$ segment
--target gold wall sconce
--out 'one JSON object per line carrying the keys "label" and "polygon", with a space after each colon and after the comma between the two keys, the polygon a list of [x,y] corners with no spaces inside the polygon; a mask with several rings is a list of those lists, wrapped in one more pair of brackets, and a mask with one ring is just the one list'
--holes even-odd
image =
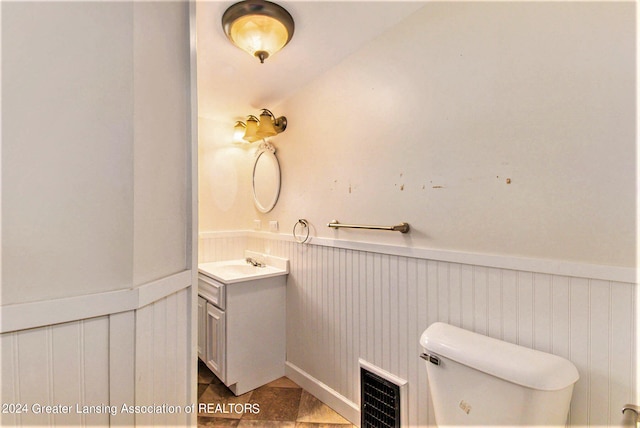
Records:
{"label": "gold wall sconce", "polygon": [[246,143],[252,143],[259,140],[274,136],[284,131],[287,126],[287,121],[286,117],[282,116],[276,118],[274,114],[268,109],[262,109],[259,120],[256,116],[250,115],[247,118],[246,123],[241,121],[237,121],[234,127],[234,133],[233,142],[237,144]]}
{"label": "gold wall sconce", "polygon": [[259,119],[252,115],[249,115],[247,119],[245,133],[243,137],[244,140],[252,143],[260,139],[260,138],[257,134],[258,129],[259,125]]}
{"label": "gold wall sconce", "polygon": [[230,6],[222,16],[222,25],[226,35],[232,43],[241,49],[256,57],[263,63],[265,59],[271,56],[283,48],[292,38],[294,31],[294,22],[292,16],[282,7],[274,3],[264,0],[245,0]]}
{"label": "gold wall sconce", "polygon": [[243,139],[246,132],[246,125],[244,122],[240,121],[236,121],[235,125],[234,126],[233,139],[233,143],[236,144],[245,144],[249,142]]}
{"label": "gold wall sconce", "polygon": [[283,116],[276,118],[274,114],[270,110],[266,109],[262,109],[260,116],[259,125],[256,134],[259,138],[263,139],[269,137],[274,136],[282,132],[286,129],[287,125],[287,119]]}

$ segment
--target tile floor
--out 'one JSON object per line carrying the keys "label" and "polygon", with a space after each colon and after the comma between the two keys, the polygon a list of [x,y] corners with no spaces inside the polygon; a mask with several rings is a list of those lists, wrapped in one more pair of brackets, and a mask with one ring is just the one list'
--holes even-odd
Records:
{"label": "tile floor", "polygon": [[200,406],[205,403],[208,407],[198,414],[198,427],[213,427],[310,428],[351,428],[355,426],[285,376],[259,388],[237,397],[211,373],[204,363],[199,360],[198,377],[198,393]]}

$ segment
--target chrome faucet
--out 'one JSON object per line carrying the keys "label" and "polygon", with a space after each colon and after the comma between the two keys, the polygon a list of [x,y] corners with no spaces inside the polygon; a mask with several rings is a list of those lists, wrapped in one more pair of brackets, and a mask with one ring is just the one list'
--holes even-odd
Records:
{"label": "chrome faucet", "polygon": [[250,264],[255,267],[264,267],[267,266],[263,263],[257,260],[247,256],[246,261],[249,265]]}

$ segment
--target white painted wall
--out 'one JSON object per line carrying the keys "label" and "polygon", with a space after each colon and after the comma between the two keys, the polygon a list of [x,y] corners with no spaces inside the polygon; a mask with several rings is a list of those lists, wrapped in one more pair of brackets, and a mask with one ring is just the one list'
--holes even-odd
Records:
{"label": "white painted wall", "polygon": [[130,287],[133,269],[133,201],[134,59],[132,53],[134,19],[132,3],[57,3],[14,2],[2,4],[2,120],[2,201],[3,205],[2,230],[2,304],[10,304],[50,299]]}
{"label": "white painted wall", "polygon": [[[358,51],[280,105],[270,107],[277,114],[289,117],[288,130],[272,140],[278,149],[283,178],[280,200],[273,212],[263,215],[250,206],[251,156],[237,148],[215,146],[225,139],[202,132],[203,156],[201,182],[211,181],[215,166],[223,164],[227,184],[201,190],[201,230],[251,229],[254,217],[262,220],[265,231],[269,220],[280,220],[281,230],[289,232],[299,217],[311,221],[315,236],[388,243],[402,246],[457,250],[630,267],[635,265],[635,54],[634,3],[514,2],[432,2]],[[371,224],[411,223],[411,235],[327,229],[326,223],[335,218],[343,222]],[[234,187],[233,196],[225,190]]]}
{"label": "white painted wall", "polygon": [[188,84],[190,69],[190,52],[188,48],[189,22],[187,6],[176,2],[164,4],[160,2],[134,2],[133,54],[134,58],[134,110],[133,114],[134,132],[133,160],[134,170],[133,208],[134,226],[133,285],[139,285],[189,268],[187,240],[190,234],[188,214],[191,202],[188,190],[189,156],[190,94]]}
{"label": "white painted wall", "polygon": [[3,206],[3,304],[18,303],[121,289],[137,285],[184,270],[186,265],[187,209],[187,157],[189,108],[188,75],[188,14],[179,4],[137,3],[18,3],[3,4]]}
{"label": "white painted wall", "polygon": [[[124,415],[119,405],[169,404],[183,407],[195,401],[196,360],[192,308],[196,294],[192,292],[194,257],[192,226],[196,221],[192,177],[195,156],[192,123],[192,63],[189,2],[15,2],[2,4],[2,155],[2,303],[0,310],[2,402],[32,405],[71,405],[75,410],[70,415],[1,414],[0,424],[64,426],[94,424],[186,425],[196,418],[186,414]],[[79,415],[75,405],[118,405],[117,414]]]}
{"label": "white painted wall", "polygon": [[221,141],[227,142],[231,141],[233,128],[225,121],[199,117],[198,121],[199,133],[198,155],[199,193],[199,230],[232,230],[249,228],[257,211],[254,207],[252,198],[251,177],[255,157],[253,148],[228,144],[220,144]]}

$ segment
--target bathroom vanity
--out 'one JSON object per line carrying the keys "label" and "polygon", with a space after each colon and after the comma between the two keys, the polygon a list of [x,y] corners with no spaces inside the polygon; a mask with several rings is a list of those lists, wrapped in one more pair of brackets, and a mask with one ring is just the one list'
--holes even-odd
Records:
{"label": "bathroom vanity", "polygon": [[238,396],[278,378],[284,376],[286,344],[285,317],[286,313],[286,280],[289,269],[288,260],[247,251],[245,257],[267,266],[254,266],[244,259],[228,261],[205,263],[199,264],[198,299],[198,355],[219,379]]}

